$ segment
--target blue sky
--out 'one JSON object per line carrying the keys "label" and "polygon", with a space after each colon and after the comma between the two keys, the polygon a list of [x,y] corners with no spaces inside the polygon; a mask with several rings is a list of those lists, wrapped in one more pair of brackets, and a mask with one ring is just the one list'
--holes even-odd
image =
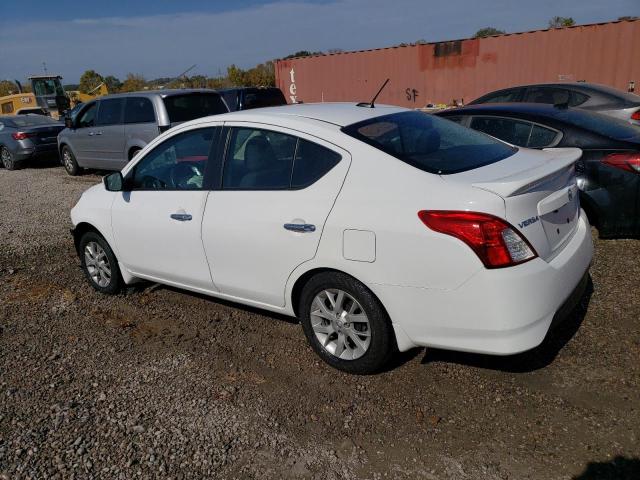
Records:
{"label": "blue sky", "polygon": [[161,76],[175,76],[193,64],[198,64],[191,74],[217,75],[233,63],[245,68],[270,59],[281,57],[298,50],[325,50],[335,48],[350,50],[382,47],[422,39],[434,41],[469,37],[480,28],[490,26],[513,32],[544,28],[550,18],[556,15],[573,17],[579,24],[614,20],[623,15],[640,15],[640,0],[274,0],[238,0],[234,1],[170,0],[89,1],[71,0],[0,0],[0,79],[23,79],[30,74],[42,72],[42,62],[46,61],[49,72],[63,74],[67,83],[76,83],[84,70],[93,69],[104,75],[112,74],[124,79],[127,72],[139,73],[150,79]]}

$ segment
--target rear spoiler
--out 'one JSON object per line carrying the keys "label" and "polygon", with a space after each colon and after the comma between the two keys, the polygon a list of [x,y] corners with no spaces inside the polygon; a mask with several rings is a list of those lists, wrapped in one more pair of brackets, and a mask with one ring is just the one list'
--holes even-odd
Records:
{"label": "rear spoiler", "polygon": [[519,195],[528,192],[564,170],[572,169],[575,163],[582,155],[582,150],[578,148],[546,148],[542,150],[548,153],[548,160],[532,168],[517,172],[517,173],[490,181],[473,183],[474,187],[490,191],[499,195],[504,198]]}

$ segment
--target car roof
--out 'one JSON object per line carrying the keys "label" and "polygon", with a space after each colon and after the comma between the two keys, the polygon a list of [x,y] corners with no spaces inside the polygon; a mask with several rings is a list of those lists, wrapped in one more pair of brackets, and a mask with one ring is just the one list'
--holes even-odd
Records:
{"label": "car roof", "polygon": [[146,90],[142,91],[113,94],[108,95],[96,98],[96,100],[127,97],[135,96],[136,97],[150,97],[159,96],[163,98],[176,95],[198,93],[211,93],[220,95],[218,91],[211,89],[162,89],[160,90]]}
{"label": "car roof", "polygon": [[479,98],[493,93],[520,88],[546,87],[559,88],[563,88],[571,90],[582,91],[596,92],[611,96],[617,97],[627,101],[636,102],[640,101],[640,96],[632,93],[623,91],[610,86],[596,83],[582,82],[547,82],[549,83],[526,84],[502,88],[488,93]]}
{"label": "car roof", "polygon": [[268,118],[272,119],[298,117],[310,119],[328,123],[342,127],[380,116],[396,113],[411,111],[405,108],[386,105],[377,105],[373,108],[358,106],[354,103],[311,103],[307,104],[293,104],[273,107],[269,107],[226,113],[215,117],[222,118],[226,121],[251,121],[259,118],[263,120]]}
{"label": "car roof", "polygon": [[437,113],[437,115],[447,116],[454,115],[471,115],[484,113],[497,114],[495,113],[538,115],[543,116],[554,117],[560,114],[565,108],[549,104],[537,103],[514,102],[510,103],[494,103],[472,104],[462,107],[445,110]]}

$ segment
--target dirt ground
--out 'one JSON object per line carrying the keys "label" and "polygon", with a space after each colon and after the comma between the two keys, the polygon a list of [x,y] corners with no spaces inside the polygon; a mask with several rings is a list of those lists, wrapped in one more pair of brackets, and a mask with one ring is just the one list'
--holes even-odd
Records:
{"label": "dirt ground", "polygon": [[50,166],[10,172],[0,168],[0,479],[267,478],[370,479],[640,479],[640,240],[597,241],[590,288],[578,308],[556,334],[535,351],[513,357],[493,357],[422,349],[400,354],[386,372],[373,376],[351,376],[335,371],[319,361],[307,345],[300,326],[291,319],[148,283],[113,298],[98,294],[84,281],[69,233],[69,211],[83,190],[100,180],[94,173],[71,179],[61,167]]}

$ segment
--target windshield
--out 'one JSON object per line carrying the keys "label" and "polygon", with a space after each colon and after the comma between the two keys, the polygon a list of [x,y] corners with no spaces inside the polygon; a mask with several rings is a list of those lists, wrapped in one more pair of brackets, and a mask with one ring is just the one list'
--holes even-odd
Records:
{"label": "windshield", "polygon": [[219,94],[215,93],[197,93],[195,94],[175,95],[164,98],[164,102],[169,118],[170,123],[174,123],[183,122],[202,117],[224,113],[228,111]]}
{"label": "windshield", "polygon": [[244,96],[243,109],[245,110],[249,109],[273,106],[280,106],[286,104],[286,100],[280,90],[276,88],[271,88],[267,89],[246,89]]}
{"label": "windshield", "polygon": [[640,137],[640,128],[622,120],[594,112],[576,109],[567,109],[555,115],[555,118],[615,140],[628,140]]}
{"label": "windshield", "polygon": [[504,159],[514,154],[517,149],[483,134],[459,125],[451,121],[419,112],[404,112],[374,118],[345,127],[343,132],[366,143],[415,167],[427,172],[441,174],[450,174],[478,168]]}
{"label": "windshield", "polygon": [[51,95],[62,96],[64,95],[64,91],[60,82],[59,79],[36,79],[32,80],[34,92],[36,96],[47,96]]}

